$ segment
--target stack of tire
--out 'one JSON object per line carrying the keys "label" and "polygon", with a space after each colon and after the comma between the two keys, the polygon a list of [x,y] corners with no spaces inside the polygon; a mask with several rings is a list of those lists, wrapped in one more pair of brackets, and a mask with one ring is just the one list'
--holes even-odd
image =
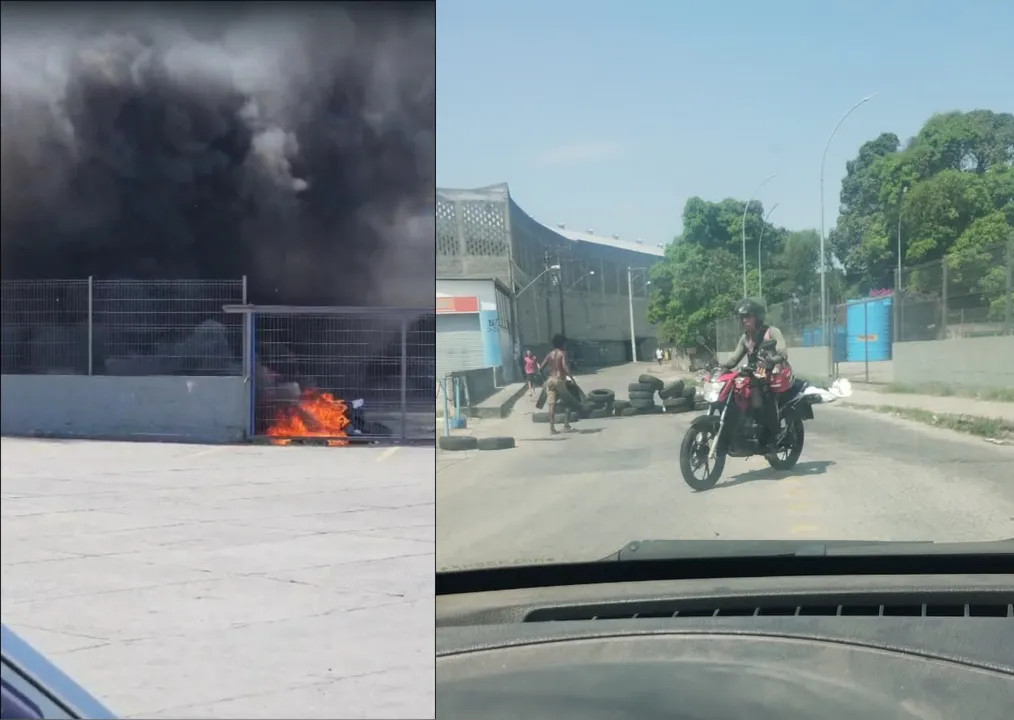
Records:
{"label": "stack of tire", "polygon": [[607,389],[596,389],[588,392],[581,403],[582,409],[581,415],[590,419],[598,419],[610,417],[614,414],[616,402],[614,392]]}
{"label": "stack of tire", "polygon": [[659,391],[659,395],[663,402],[663,410],[667,413],[675,413],[688,412],[695,409],[696,393],[696,388],[692,386],[686,386],[682,380],[678,380],[671,383],[667,384]]}
{"label": "stack of tire", "polygon": [[628,385],[628,391],[629,405],[617,413],[622,416],[630,416],[646,414],[655,414],[663,412],[663,407],[658,405],[655,401],[656,395],[665,388],[664,383],[658,378],[649,374],[643,374],[638,377],[638,381]]}

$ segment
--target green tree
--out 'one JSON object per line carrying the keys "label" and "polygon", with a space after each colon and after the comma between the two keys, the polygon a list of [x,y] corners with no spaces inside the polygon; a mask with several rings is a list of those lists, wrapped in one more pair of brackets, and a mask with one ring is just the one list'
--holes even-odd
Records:
{"label": "green tree", "polygon": [[716,320],[727,317],[732,312],[741,291],[741,260],[724,248],[708,248],[697,243],[681,240],[668,246],[664,261],[653,266],[651,272],[652,289],[648,312],[649,321],[658,327],[659,339],[682,348],[696,347],[698,336],[713,337]]}
{"label": "green tree", "polygon": [[[947,256],[971,225],[999,210],[1005,213],[1011,201],[1011,169],[1014,162],[1014,114],[978,110],[966,113],[956,112],[934,115],[902,150],[894,134],[884,134],[863,146],[856,159],[847,163],[847,175],[842,185],[840,213],[835,227],[829,235],[829,242],[854,291],[893,286],[898,256],[898,231],[901,224],[902,260],[905,265],[935,261]],[[911,273],[912,280],[921,282],[919,273]]]}

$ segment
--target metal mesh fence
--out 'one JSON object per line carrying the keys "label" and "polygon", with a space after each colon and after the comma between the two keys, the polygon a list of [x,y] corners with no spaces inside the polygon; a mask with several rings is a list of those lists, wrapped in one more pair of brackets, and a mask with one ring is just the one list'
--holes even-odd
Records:
{"label": "metal mesh fence", "polygon": [[[891,315],[886,335],[877,331],[877,340],[890,335],[890,343],[1014,334],[1014,237],[1008,242],[980,248],[955,251],[943,259],[902,269],[898,290],[891,299]],[[819,295],[768,306],[768,321],[782,330],[790,347],[826,347],[833,342],[837,361],[845,362],[847,338],[857,334],[862,337],[872,337],[871,333],[846,327],[858,323],[859,311],[853,310],[850,317],[849,307],[862,299],[858,298],[845,304],[832,304],[828,307],[830,331],[821,327]],[[737,318],[729,317],[716,322],[717,351],[724,352],[733,350],[741,332]]]}
{"label": "metal mesh fence", "polygon": [[1012,275],[1014,271],[1014,236],[1009,242],[982,248],[959,250],[940,260],[902,269],[897,311],[895,342],[1004,335],[1014,333]]}
{"label": "metal mesh fence", "polygon": [[182,280],[168,281],[80,280],[2,281],[2,369],[5,374],[95,374],[127,376],[200,375],[240,375],[242,371],[242,319],[222,313],[223,304],[245,302],[245,280],[217,281]]}
{"label": "metal mesh fence", "polygon": [[435,315],[431,309],[252,307],[243,309],[251,315],[254,356],[255,395],[252,425],[253,435],[270,437],[283,444],[296,439],[320,438],[342,445],[347,437],[408,441],[432,441],[435,437],[433,396],[436,379],[435,340]]}
{"label": "metal mesh fence", "polygon": [[[827,346],[828,341],[820,325],[820,306],[819,295],[814,294],[803,298],[798,298],[788,302],[771,304],[767,309],[767,322],[781,329],[788,345],[792,347],[812,347]],[[716,348],[718,352],[730,352],[734,350],[743,329],[737,317],[730,317],[719,320],[716,324]]]}

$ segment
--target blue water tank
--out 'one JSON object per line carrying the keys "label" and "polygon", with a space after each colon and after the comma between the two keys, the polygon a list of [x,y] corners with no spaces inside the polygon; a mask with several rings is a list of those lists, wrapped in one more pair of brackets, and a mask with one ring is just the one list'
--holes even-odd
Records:
{"label": "blue water tank", "polygon": [[845,362],[847,359],[847,331],[846,326],[835,326],[834,336],[833,359],[835,363]]}
{"label": "blue water tank", "polygon": [[883,297],[874,299],[853,301],[847,306],[847,362],[884,361],[892,359],[892,297]]}

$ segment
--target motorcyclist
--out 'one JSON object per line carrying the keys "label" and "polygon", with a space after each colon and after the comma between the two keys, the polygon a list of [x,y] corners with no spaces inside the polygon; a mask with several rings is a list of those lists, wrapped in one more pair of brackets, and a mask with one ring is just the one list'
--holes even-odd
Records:
{"label": "motorcyclist", "polygon": [[[749,363],[765,370],[768,378],[782,366],[788,366],[788,348],[781,331],[776,327],[765,324],[765,309],[762,303],[746,297],[737,306],[736,313],[740,319],[744,331],[731,357],[722,366],[729,370],[733,369],[746,357]],[[775,398],[767,382],[755,382],[751,397],[751,405],[764,431],[762,446],[764,455],[774,451],[780,427]],[[774,348],[761,350],[761,344],[765,341],[773,341]]]}

